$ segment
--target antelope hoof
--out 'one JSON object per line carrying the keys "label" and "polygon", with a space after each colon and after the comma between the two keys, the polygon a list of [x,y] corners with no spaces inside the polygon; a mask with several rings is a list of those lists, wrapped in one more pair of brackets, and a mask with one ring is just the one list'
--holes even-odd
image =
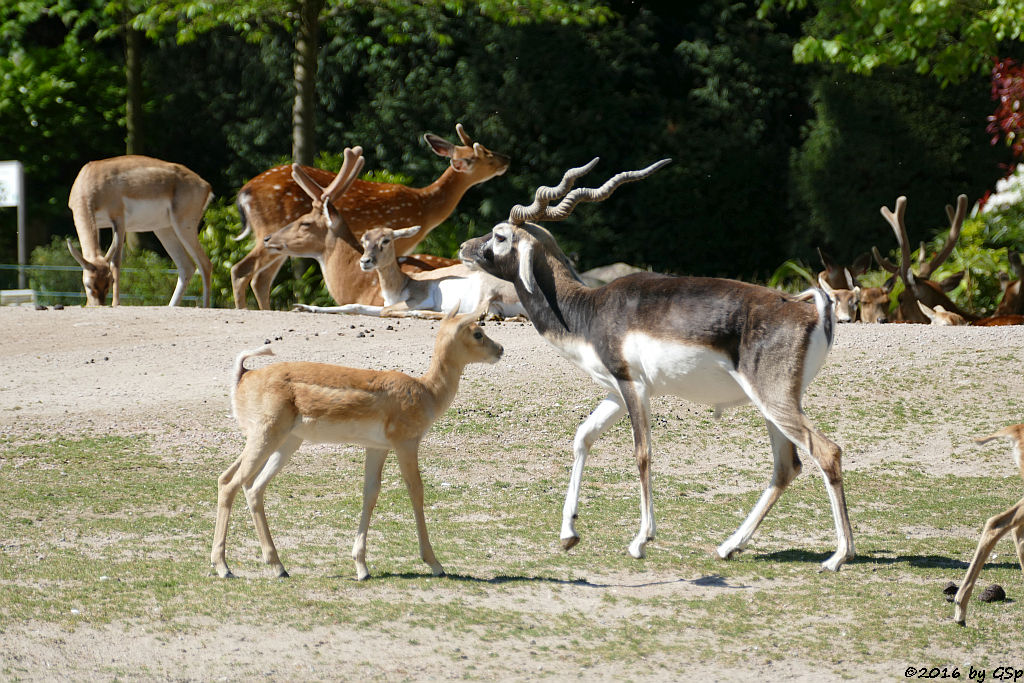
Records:
{"label": "antelope hoof", "polygon": [[283,579],[287,578],[291,578],[288,572],[282,567],[277,574],[277,578]]}
{"label": "antelope hoof", "polygon": [[581,538],[577,535],[575,535],[566,538],[562,538],[560,541],[561,546],[564,551],[567,551],[577,545]]}

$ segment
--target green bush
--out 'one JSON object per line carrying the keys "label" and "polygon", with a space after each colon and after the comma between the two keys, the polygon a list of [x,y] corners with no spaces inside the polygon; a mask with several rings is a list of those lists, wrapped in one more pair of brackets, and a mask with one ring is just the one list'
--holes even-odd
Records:
{"label": "green bush", "polygon": [[[76,303],[85,303],[80,267],[68,251],[64,238],[55,236],[49,245],[37,247],[30,256],[30,265],[50,267],[55,269],[40,270],[32,269],[29,273],[29,286],[39,293],[38,302],[45,305]],[[126,250],[122,266],[120,287],[122,305],[165,305],[172,295],[177,277],[174,265],[171,261],[147,249]],[[201,296],[201,280],[195,277],[185,296]],[[186,300],[184,305],[197,305],[194,301]]]}

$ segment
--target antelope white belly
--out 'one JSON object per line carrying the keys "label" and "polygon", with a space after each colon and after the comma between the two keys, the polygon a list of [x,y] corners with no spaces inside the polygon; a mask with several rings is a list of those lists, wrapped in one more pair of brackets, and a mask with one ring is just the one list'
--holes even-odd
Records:
{"label": "antelope white belly", "polygon": [[316,443],[347,443],[356,444],[372,448],[391,448],[386,438],[383,424],[375,420],[356,420],[334,421],[304,417],[299,417],[292,433],[304,440]]}
{"label": "antelope white belly", "polygon": [[725,407],[746,403],[750,399],[728,372],[732,367],[732,362],[725,354],[703,346],[659,339],[642,333],[632,333],[625,336],[622,348],[624,359],[641,375],[635,378],[649,386],[652,395],[672,394],[693,402]]}
{"label": "antelope white belly", "polygon": [[594,381],[610,391],[619,392],[619,388],[617,382],[600,359],[597,353],[589,343],[581,339],[568,339],[544,335],[544,338],[564,357],[589,374]]}

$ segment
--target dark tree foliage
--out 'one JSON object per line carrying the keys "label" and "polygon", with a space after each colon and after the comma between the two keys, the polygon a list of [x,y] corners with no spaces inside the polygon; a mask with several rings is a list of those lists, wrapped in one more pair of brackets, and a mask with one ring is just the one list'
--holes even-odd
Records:
{"label": "dark tree foliage", "polygon": [[[762,277],[792,255],[811,261],[814,245],[836,246],[839,256],[871,246],[864,225],[878,232],[880,247],[889,243],[877,207],[904,192],[941,224],[941,206],[962,190],[975,197],[996,173],[983,125],[991,107],[983,88],[922,88],[912,75],[836,76],[820,67],[792,64],[792,44],[799,35],[798,18],[776,17],[774,25],[756,16],[757,3],[717,0],[695,3],[612,1],[617,19],[590,27],[558,24],[504,25],[469,3],[456,9],[445,3],[355,3],[327,13],[321,25],[316,147],[336,156],[345,145],[363,145],[369,166],[425,185],[446,166],[421,140],[428,130],[453,140],[456,121],[487,146],[513,156],[510,173],[470,190],[452,218],[431,236],[430,248],[446,255],[465,237],[485,232],[517,203],[529,203],[538,184],[555,184],[565,170],[599,156],[603,160],[584,182],[596,185],[612,174],[670,156],[674,162],[649,180],[622,188],[603,205],[581,205],[570,219],[549,226],[584,268],[619,260],[677,273]],[[147,43],[144,59],[146,153],[188,165],[210,181],[219,197],[230,198],[253,175],[290,158],[294,36],[269,28],[257,45],[224,28],[178,46],[168,39]],[[45,226],[38,242],[49,242],[47,233],[74,234],[65,198],[76,173],[85,161],[123,153],[124,82],[121,46],[113,39],[72,55],[62,52],[61,29],[39,21],[22,40],[32,47],[0,88],[0,156],[23,159],[30,182],[30,219]],[[9,96],[21,82],[32,92],[27,104]],[[13,261],[13,244],[0,243],[0,262]],[[53,84],[32,76],[42,71],[64,75]]]}
{"label": "dark tree foliage", "polygon": [[1005,152],[989,146],[983,123],[991,105],[986,95],[988,85],[981,77],[940,90],[930,78],[914,73],[909,67],[877,72],[870,77],[848,74],[835,67],[826,67],[827,73],[817,79],[813,99],[816,115],[809,127],[806,142],[793,158],[793,214],[797,228],[791,252],[817,264],[810,248],[817,245],[827,248],[835,258],[847,261],[877,245],[884,254],[896,246],[892,230],[879,214],[881,205],[893,206],[898,195],[908,196],[908,229],[912,240],[929,240],[936,231],[948,228],[943,207],[963,192],[976,202],[1000,175],[999,160],[1005,158]]}

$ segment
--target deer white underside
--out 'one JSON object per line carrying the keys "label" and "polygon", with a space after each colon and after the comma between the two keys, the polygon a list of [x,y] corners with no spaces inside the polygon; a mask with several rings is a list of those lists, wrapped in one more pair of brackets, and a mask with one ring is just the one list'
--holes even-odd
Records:
{"label": "deer white underside", "polygon": [[[167,198],[139,199],[126,198],[122,199],[124,211],[125,228],[126,232],[144,232],[173,227],[170,213],[171,205]],[[113,224],[108,213],[104,208],[95,212],[94,217],[98,228],[112,228]]]}
{"label": "deer white underside", "polygon": [[305,417],[298,417],[291,433],[295,436],[307,441],[315,443],[349,443],[377,449],[390,449],[391,445],[386,438],[383,424],[376,420],[353,420],[335,421]]}

